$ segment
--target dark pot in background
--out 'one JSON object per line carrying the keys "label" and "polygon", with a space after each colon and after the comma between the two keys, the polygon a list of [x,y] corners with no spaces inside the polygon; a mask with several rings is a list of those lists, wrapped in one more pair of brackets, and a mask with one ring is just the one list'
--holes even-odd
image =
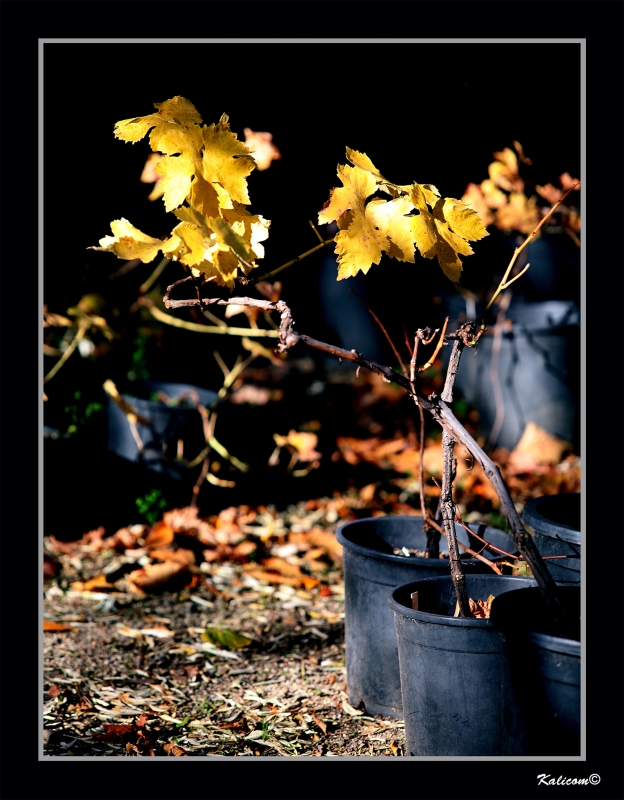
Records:
{"label": "dark pot in background", "polygon": [[503,654],[503,689],[505,700],[503,707],[503,755],[554,756],[569,756],[580,755],[580,586],[558,586],[558,592],[562,603],[573,619],[573,629],[564,633],[550,623],[548,609],[539,588],[521,589],[497,596],[492,605],[491,620],[494,627],[502,633],[504,645]]}
{"label": "dark pot in background", "polygon": [[[534,422],[551,434],[578,447],[580,440],[580,315],[578,305],[573,301],[549,301],[529,302],[513,299],[505,316],[510,323],[503,333],[496,371],[503,399],[504,417],[494,441],[489,443],[512,450],[520,439],[528,422]],[[455,385],[466,401],[478,409],[480,417],[480,427],[483,434],[489,435],[495,423],[497,411],[495,386],[491,374],[495,353],[492,321],[485,335],[480,338],[477,349],[464,352],[457,375]],[[446,312],[450,317],[450,324],[463,321],[467,318],[480,322],[484,309],[458,294],[446,298]]]}
{"label": "dark pot in background", "polygon": [[[218,395],[213,391],[186,384],[152,381],[144,381],[138,388],[146,397],[136,397],[124,394],[122,398],[128,402],[139,416],[149,419],[150,425],[137,423],[137,432],[143,444],[144,451],[140,452],[126,416],[116,403],[109,396],[108,403],[108,450],[129,461],[141,464],[148,470],[178,481],[189,479],[189,469],[176,458],[178,453],[178,442],[182,441],[183,457],[188,461],[194,459],[206,445],[201,417],[195,406],[198,399],[203,406],[210,406]],[[188,399],[188,405],[169,406],[162,402],[149,399],[151,395],[161,391],[174,401],[183,397]]]}
{"label": "dark pot in background", "polygon": [[531,534],[538,550],[542,556],[565,556],[565,558],[547,559],[545,563],[553,579],[558,582],[577,583],[581,581],[581,493],[563,493],[534,498],[525,505],[523,512],[523,524]]}
{"label": "dark pot in background", "polygon": [[[425,550],[427,536],[422,530],[422,518],[413,516],[386,516],[359,520],[342,525],[337,531],[337,540],[343,547],[345,594],[345,622],[347,689],[350,703],[357,708],[362,701],[367,712],[399,718],[403,717],[397,642],[392,611],[388,607],[386,601],[388,591],[402,583],[435,576],[450,576],[449,560],[393,555],[394,547]],[[480,526],[474,531],[491,543],[511,553],[517,552],[512,537],[495,528]],[[487,564],[473,559],[464,571],[493,573]],[[458,539],[465,545],[475,547],[465,530],[457,526]],[[486,550],[482,554],[494,561],[501,558],[500,552]],[[441,547],[443,551],[445,539],[441,538]],[[466,555],[464,563],[471,558]]]}
{"label": "dark pot in background", "polygon": [[[405,724],[405,754],[416,756],[503,756],[502,706],[508,701],[503,692],[503,638],[490,619],[482,619],[453,617],[456,600],[451,574],[395,587],[387,596],[387,604],[393,612],[397,635],[400,673]],[[491,593],[495,598],[519,587],[537,586],[533,579],[490,574],[486,575],[465,575],[469,598],[486,600]],[[419,610],[412,610],[411,595],[417,591]]]}

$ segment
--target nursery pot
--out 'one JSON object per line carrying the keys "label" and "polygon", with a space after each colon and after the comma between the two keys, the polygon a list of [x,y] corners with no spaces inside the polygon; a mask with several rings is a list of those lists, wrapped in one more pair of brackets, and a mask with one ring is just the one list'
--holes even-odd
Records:
{"label": "nursery pot", "polygon": [[[201,417],[195,406],[197,401],[207,407],[218,397],[215,392],[187,384],[153,381],[145,381],[140,386],[141,397],[122,395],[123,399],[129,403],[138,416],[149,420],[149,424],[137,423],[136,429],[143,446],[141,451],[125,414],[109,396],[108,403],[108,450],[129,461],[143,464],[148,470],[176,480],[189,480],[189,470],[178,457],[181,448],[183,458],[189,461],[195,458],[206,445]],[[179,404],[170,406],[150,397],[160,391]]]}
{"label": "nursery pot", "polygon": [[580,585],[559,585],[557,593],[573,624],[569,631],[563,632],[552,624],[545,601],[539,588],[520,589],[500,595],[492,604],[491,619],[493,626],[503,634],[503,690],[506,701],[503,706],[503,755],[558,756],[580,755]]}
{"label": "nursery pot", "polygon": [[538,550],[542,556],[564,556],[566,558],[546,559],[545,563],[553,579],[558,582],[579,583],[581,579],[581,520],[580,493],[563,493],[556,495],[550,495],[534,498],[526,504],[523,513],[523,523],[532,536]]}
{"label": "nursery pot", "polygon": [[[450,574],[442,577],[431,578],[396,587],[387,596],[388,607],[393,611],[398,643],[399,662],[405,725],[405,754],[416,756],[484,756],[503,755],[502,706],[505,700],[502,687],[502,637],[489,619],[461,618],[453,616],[456,600],[452,579]],[[486,600],[491,595],[497,596],[517,588],[537,585],[533,579],[490,574],[465,575],[469,598]],[[413,610],[411,594],[418,591],[418,610]]]}
{"label": "nursery pot", "polygon": [[[398,718],[403,716],[397,644],[393,615],[386,602],[388,590],[403,583],[427,577],[450,575],[449,558],[432,559],[422,557],[394,555],[392,550],[397,547],[426,550],[426,535],[422,529],[422,518],[414,516],[386,516],[359,520],[342,525],[337,531],[337,540],[343,547],[345,594],[345,624],[347,687],[349,702],[357,708],[362,702],[367,712]],[[517,552],[512,537],[497,529],[482,525],[474,528],[478,535],[510,553]],[[462,560],[467,572],[495,574],[482,562],[463,555]],[[469,536],[463,528],[456,526],[458,540],[478,551],[484,546],[469,542]],[[483,555],[493,561],[503,558],[499,552],[484,550]],[[445,549],[445,538],[441,537],[441,551]]]}
{"label": "nursery pot", "polygon": [[[493,444],[510,449],[515,448],[528,422],[533,422],[551,434],[576,446],[580,439],[580,326],[578,306],[572,301],[526,302],[514,299],[505,315],[510,326],[503,330],[499,354],[495,353],[492,323],[488,325],[489,331],[480,338],[477,349],[464,352],[454,384],[466,401],[478,409],[482,433],[487,435],[492,431],[497,417],[497,392],[500,391],[504,415]],[[447,298],[447,312],[453,321],[481,319],[483,308],[470,305],[460,295]]]}

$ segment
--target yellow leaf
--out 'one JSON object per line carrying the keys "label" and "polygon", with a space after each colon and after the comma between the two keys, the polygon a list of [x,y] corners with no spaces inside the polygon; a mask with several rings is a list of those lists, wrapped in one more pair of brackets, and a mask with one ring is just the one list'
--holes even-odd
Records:
{"label": "yellow leaf", "polygon": [[[445,275],[454,282],[458,282],[463,268],[459,255],[471,255],[473,251],[465,239],[450,229],[444,214],[445,209],[453,209],[458,201],[438,199],[432,211],[428,209],[424,186],[413,184],[411,198],[414,205],[419,211],[418,215],[409,218],[414,238],[422,256],[426,258],[436,257]],[[464,225],[472,235],[481,232],[479,226],[474,224],[472,214],[462,219],[461,210],[453,218],[459,228]],[[426,190],[433,197],[432,187],[428,186]]]}
{"label": "yellow leaf", "polygon": [[347,147],[346,150],[346,157],[353,165],[370,172],[377,178],[381,180],[385,180],[367,155]]}
{"label": "yellow leaf", "polygon": [[245,260],[249,262],[252,258],[246,247],[244,239],[238,234],[226,220],[219,217],[207,219],[209,225],[215,233],[217,242],[224,248],[228,248],[231,252],[236,254]]}
{"label": "yellow leaf", "polygon": [[168,123],[177,123],[181,125],[189,125],[193,123],[201,123],[201,118],[192,104],[184,98],[177,96],[170,100],[153,105],[158,109],[158,113],[141,117],[125,119],[116,123],[114,131],[115,136],[125,141],[135,143],[144,137],[152,127],[168,127]]}
{"label": "yellow leaf", "polygon": [[264,257],[264,248],[260,243],[268,238],[269,233],[270,221],[266,220],[261,215],[251,215],[242,204],[236,203],[232,209],[223,208],[220,213],[221,217],[231,226],[232,230],[242,238],[248,250],[254,258],[260,258]]}
{"label": "yellow leaf", "polygon": [[111,229],[114,235],[102,238],[99,243],[100,247],[87,248],[100,251],[113,252],[119,258],[130,260],[138,258],[144,263],[149,263],[155,258],[159,251],[169,253],[179,246],[180,241],[175,235],[165,242],[142,233],[124,218],[111,222]]}
{"label": "yellow leaf", "polygon": [[255,162],[245,145],[239,141],[235,133],[231,132],[227,123],[218,123],[203,128],[203,177],[210,183],[218,183],[228,194],[232,199],[244,204],[249,204],[246,176],[250,174],[255,167]]}
{"label": "yellow leaf", "polygon": [[413,207],[413,205],[408,197],[400,197],[387,202],[378,198],[370,201],[366,208],[366,215],[373,223],[389,240],[390,246],[385,248],[389,254],[401,261],[414,262],[414,238],[410,223],[410,218],[406,216]]}
{"label": "yellow leaf", "polygon": [[184,244],[184,247],[179,256],[179,260],[184,264],[191,267],[196,267],[204,261],[208,250],[213,242],[206,235],[203,229],[184,223],[182,223],[174,228],[173,233],[181,239]]}
{"label": "yellow leaf", "polygon": [[197,172],[191,186],[189,201],[192,206],[207,217],[213,217],[218,215],[220,207],[219,198],[219,194],[213,185],[207,182],[199,172]]}
{"label": "yellow leaf", "polygon": [[192,177],[195,171],[194,159],[188,155],[184,154],[177,157],[165,157],[155,166],[155,172],[162,177],[158,187],[163,192],[166,211],[170,211],[182,204],[190,193]]}
{"label": "yellow leaf", "polygon": [[187,125],[193,123],[202,123],[201,117],[192,103],[185,98],[180,96],[175,96],[174,98],[160,103],[155,103],[154,106],[159,110],[159,114],[163,119],[177,122],[183,125]]}
{"label": "yellow leaf", "polygon": [[365,275],[372,265],[380,262],[383,249],[387,246],[387,239],[364,214],[355,212],[352,223],[347,230],[341,230],[335,237],[337,261],[339,266],[338,280],[354,276],[361,270]]}
{"label": "yellow leaf", "polygon": [[442,212],[444,219],[449,225],[454,232],[463,238],[470,241],[477,241],[489,235],[486,230],[478,213],[468,205],[452,198],[447,198],[444,202]]}
{"label": "yellow leaf", "polygon": [[337,173],[344,187],[332,189],[330,195],[330,199],[318,216],[318,224],[324,224],[338,219],[349,210],[363,212],[366,198],[374,193],[376,186],[375,179],[371,173],[356,166],[352,167],[339,165]]}
{"label": "yellow leaf", "polygon": [[172,156],[176,154],[182,154],[193,155],[198,154],[202,146],[202,141],[201,128],[196,125],[190,128],[185,128],[173,123],[167,123],[156,126],[153,130],[150,136],[150,145],[152,149],[168,156]]}

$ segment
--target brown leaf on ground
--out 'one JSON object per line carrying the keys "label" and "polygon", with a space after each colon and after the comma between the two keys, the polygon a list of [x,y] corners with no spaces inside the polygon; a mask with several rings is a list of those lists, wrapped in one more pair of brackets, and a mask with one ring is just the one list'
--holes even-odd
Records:
{"label": "brown leaf on ground", "polygon": [[150,557],[164,562],[171,561],[187,567],[195,564],[195,554],[190,550],[181,548],[176,550],[164,549],[156,549],[150,551]]}
{"label": "brown leaf on ground", "polygon": [[263,566],[270,570],[276,571],[284,575],[299,578],[302,576],[301,569],[296,565],[290,563],[283,558],[275,557],[270,557],[268,558],[262,559]]}
{"label": "brown leaf on ground", "polygon": [[164,749],[168,756],[177,756],[175,757],[184,756],[188,756],[188,754],[183,748],[176,744],[172,742],[164,745]]}
{"label": "brown leaf on ground", "polygon": [[72,554],[77,548],[77,542],[63,542],[58,540],[53,534],[46,538],[50,549],[55,555],[64,554]]}
{"label": "brown leaf on ground", "polygon": [[174,530],[164,521],[157,522],[151,529],[145,540],[144,545],[149,548],[162,548],[174,542]]}
{"label": "brown leaf on ground", "polygon": [[165,590],[172,591],[179,590],[190,583],[193,576],[180,564],[173,561],[167,561],[161,564],[153,564],[132,572],[128,575],[128,582],[143,592],[151,593],[160,592]]}
{"label": "brown leaf on ground", "polygon": [[311,545],[324,547],[331,559],[337,563],[342,563],[342,547],[336,539],[335,534],[317,527],[309,531],[306,535]]}
{"label": "brown leaf on ground", "polygon": [[61,690],[59,688],[56,684],[52,684],[48,690],[48,694],[52,697],[57,697],[61,694]]}
{"label": "brown leaf on ground", "polygon": [[76,628],[65,624],[56,622],[51,620],[43,620],[43,628],[44,632],[54,632],[75,631]]}
{"label": "brown leaf on ground", "polygon": [[105,575],[102,574],[85,582],[79,581],[74,582],[71,584],[71,588],[77,591],[98,591],[113,590],[116,588],[114,584],[109,583]]}
{"label": "brown leaf on ground", "polygon": [[103,725],[104,731],[95,734],[96,738],[109,742],[123,742],[128,740],[128,738],[132,737],[136,730],[134,724],[124,724],[104,723]]}
{"label": "brown leaf on ground", "polygon": [[510,454],[507,463],[507,469],[510,474],[530,473],[544,466],[558,464],[561,460],[565,452],[571,448],[570,444],[552,435],[534,422],[529,422],[526,426],[521,439]]}
{"label": "brown leaf on ground", "polygon": [[[245,573],[259,580],[263,580],[271,583],[284,584],[296,587],[300,586],[300,579],[283,575],[277,572],[271,572],[253,567],[253,565],[245,565]],[[248,566],[252,568],[247,569]]]}

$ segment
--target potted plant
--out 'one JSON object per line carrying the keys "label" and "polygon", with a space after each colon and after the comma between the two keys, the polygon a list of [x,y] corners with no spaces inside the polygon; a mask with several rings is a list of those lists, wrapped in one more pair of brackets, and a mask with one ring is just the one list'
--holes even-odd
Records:
{"label": "potted plant", "polygon": [[[98,248],[123,258],[136,257],[148,263],[160,252],[185,266],[192,273],[169,286],[163,299],[164,309],[196,308],[206,314],[211,306],[233,306],[280,314],[275,353],[282,354],[301,342],[331,356],[358,364],[403,387],[418,406],[422,428],[425,410],[442,427],[443,471],[438,520],[423,506],[422,527],[426,535],[424,546],[432,562],[438,561],[441,532],[447,540],[449,575],[432,580],[444,583],[443,603],[424,587],[418,610],[452,620],[451,630],[458,630],[474,620],[479,628],[486,628],[496,664],[500,665],[501,640],[488,619],[481,619],[495,597],[517,585],[526,585],[526,580],[499,575],[464,575],[456,528],[456,510],[453,502],[454,446],[460,444],[484,470],[497,493],[513,539],[514,548],[527,560],[555,625],[564,625],[567,618],[555,584],[531,537],[522,524],[498,468],[449,409],[462,350],[476,346],[484,329],[469,319],[455,331],[417,329],[409,365],[398,370],[373,361],[357,350],[338,347],[295,331],[292,310],[283,299],[250,297],[247,292],[305,257],[335,241],[338,260],[338,280],[351,277],[379,263],[383,253],[404,262],[415,262],[416,248],[424,258],[436,259],[448,279],[458,283],[463,267],[459,256],[473,254],[470,244],[488,235],[477,211],[459,200],[442,197],[433,184],[397,185],[385,179],[366,154],[347,148],[349,164],[337,168],[343,186],[334,190],[319,215],[318,224],[336,223],[340,232],[326,241],[312,225],[320,244],[267,274],[253,277],[257,259],[263,255],[262,241],[268,237],[269,222],[249,211],[246,177],[255,166],[253,156],[231,130],[226,114],[217,123],[206,127],[191,102],[180,97],[156,105],[157,113],[116,123],[115,135],[134,143],[150,132],[150,145],[162,156],[157,166],[166,208],[174,213],[179,222],[168,239],[157,239],[140,232],[125,219],[112,222],[113,235],[102,239]],[[435,355],[418,364],[419,344],[431,344],[437,338],[436,352],[453,343],[443,394],[425,396],[417,387],[417,375],[430,366]],[[517,250],[491,301],[517,279],[510,273],[520,253],[546,220],[546,216]],[[395,619],[412,610],[413,597],[403,587],[392,592]],[[462,659],[446,666],[446,688],[462,692]],[[371,528],[367,549],[389,556],[387,539]],[[500,669],[491,672],[492,687],[481,689],[497,698],[490,706],[500,711]],[[509,557],[509,551],[486,540],[481,544],[493,552]],[[410,659],[399,659],[402,684],[406,685]],[[415,710],[404,705],[407,731]],[[187,287],[194,296],[176,299],[172,296]],[[231,295],[236,284],[245,288],[245,295]],[[478,554],[499,572],[495,559]],[[230,295],[220,295],[217,286],[229,290]],[[152,305],[159,318],[169,316]],[[378,634],[371,624],[370,638]],[[485,717],[476,723],[487,726]]]}

